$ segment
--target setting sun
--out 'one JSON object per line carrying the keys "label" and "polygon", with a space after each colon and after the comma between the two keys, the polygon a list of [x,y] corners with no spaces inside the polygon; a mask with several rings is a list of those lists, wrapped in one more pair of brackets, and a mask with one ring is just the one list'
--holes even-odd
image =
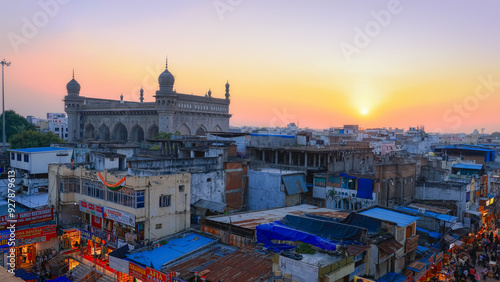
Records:
{"label": "setting sun", "polygon": [[367,115],[369,113],[368,109],[364,108],[362,109],[361,110],[361,114],[363,115]]}

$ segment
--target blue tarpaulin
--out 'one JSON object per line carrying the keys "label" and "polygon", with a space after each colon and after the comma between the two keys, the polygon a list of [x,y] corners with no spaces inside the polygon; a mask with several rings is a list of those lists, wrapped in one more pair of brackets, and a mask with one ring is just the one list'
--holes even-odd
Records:
{"label": "blue tarpaulin", "polygon": [[355,226],[329,221],[287,214],[283,220],[283,223],[287,226],[306,232],[316,235],[321,236],[330,240],[341,240],[360,241],[364,240],[367,236],[367,229]]}
{"label": "blue tarpaulin", "polygon": [[377,280],[375,281],[378,282],[401,282],[406,280],[407,278],[407,277],[401,274],[393,273],[394,272],[389,272]]}
{"label": "blue tarpaulin", "polygon": [[417,227],[416,229],[417,231],[425,233],[429,235],[429,237],[435,238],[437,239],[442,237],[442,234],[437,232],[430,231],[423,228]]}
{"label": "blue tarpaulin", "polygon": [[45,282],[70,282],[72,281],[65,276],[60,276],[52,280],[48,280]]}
{"label": "blue tarpaulin", "polygon": [[373,199],[372,195],[373,191],[373,184],[372,179],[360,178],[358,180],[357,197],[360,198],[369,199]]}
{"label": "blue tarpaulin", "polygon": [[382,222],[381,220],[370,217],[355,213],[350,213],[344,220],[342,223],[345,224],[352,225],[368,229],[368,233],[371,234],[375,234],[379,232],[381,228]]}
{"label": "blue tarpaulin", "polygon": [[310,244],[322,249],[327,250],[336,250],[336,244],[330,242],[325,238],[304,232],[287,226],[277,221],[271,223],[263,224],[256,226],[256,231],[257,243],[264,243],[265,247],[272,250],[276,252],[286,249],[290,249],[296,247],[283,244],[278,245],[273,243],[271,240],[299,241]]}
{"label": "blue tarpaulin", "polygon": [[341,172],[340,176],[343,177],[345,177],[353,179],[357,179],[357,177],[348,175],[343,172]]}

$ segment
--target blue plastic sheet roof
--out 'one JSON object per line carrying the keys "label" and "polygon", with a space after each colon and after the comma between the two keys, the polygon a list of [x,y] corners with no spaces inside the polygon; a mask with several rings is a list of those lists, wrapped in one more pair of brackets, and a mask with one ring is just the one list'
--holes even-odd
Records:
{"label": "blue plastic sheet roof", "polygon": [[389,272],[377,280],[375,281],[378,282],[401,282],[405,280],[406,280],[407,277],[401,274],[393,273],[394,272]]}
{"label": "blue plastic sheet roof", "polygon": [[429,211],[426,210],[424,213],[419,213],[418,209],[407,207],[396,207],[395,209],[403,211],[414,214],[415,215],[424,215],[430,217],[431,217],[447,222],[453,222],[455,221],[459,218],[454,216],[443,214],[437,213]]}
{"label": "blue plastic sheet roof", "polygon": [[304,179],[304,175],[302,174],[296,174],[292,175],[283,175],[282,178],[288,195],[293,195],[301,193],[306,192],[308,191],[307,186]]}
{"label": "blue plastic sheet roof", "polygon": [[418,217],[412,216],[393,211],[381,208],[376,207],[371,209],[360,212],[360,214],[379,219],[385,221],[387,221],[395,223],[400,227],[404,227],[418,220],[420,218]]}
{"label": "blue plastic sheet roof", "polygon": [[453,164],[452,168],[465,169],[481,170],[483,167],[483,165],[479,164],[469,164],[459,163],[454,165]]}
{"label": "blue plastic sheet roof", "polygon": [[418,245],[417,248],[417,252],[421,254],[427,253],[426,252],[430,249],[427,247]]}
{"label": "blue plastic sheet roof", "polygon": [[150,251],[146,251],[125,255],[130,260],[155,269],[159,271],[162,265],[182,256],[208,244],[215,240],[196,234],[191,234],[183,238],[171,239],[168,243]]}
{"label": "blue plastic sheet roof", "polygon": [[16,149],[13,149],[10,151],[17,152],[31,153],[40,152],[59,151],[65,150],[69,150],[69,148],[64,148],[46,147],[37,147],[35,148]]}
{"label": "blue plastic sheet roof", "polygon": [[442,237],[443,235],[441,233],[427,230],[423,228],[417,227],[416,230],[424,233],[428,234],[430,237],[435,238],[437,239]]}

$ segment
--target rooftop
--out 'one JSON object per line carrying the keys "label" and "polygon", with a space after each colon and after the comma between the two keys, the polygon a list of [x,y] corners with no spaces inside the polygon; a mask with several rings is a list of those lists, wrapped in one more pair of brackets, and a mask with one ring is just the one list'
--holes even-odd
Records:
{"label": "rooftop", "polygon": [[38,148],[33,148],[17,149],[13,149],[9,150],[12,152],[29,153],[54,152],[52,151],[66,151],[71,150],[73,149],[65,148],[46,147],[36,147]]}
{"label": "rooftop", "polygon": [[376,207],[360,212],[360,214],[375,218],[385,221],[396,223],[400,227],[404,227],[418,220],[419,217],[412,216],[382,208]]}
{"label": "rooftop", "polygon": [[272,254],[268,254],[255,250],[253,246],[248,246],[223,257],[205,268],[204,275],[208,281],[263,281],[259,278],[267,279],[272,277]]}
{"label": "rooftop", "polygon": [[288,214],[302,215],[309,214],[314,214],[334,218],[345,218],[348,214],[337,210],[325,208],[320,208],[315,206],[303,204],[289,207],[241,213],[219,216],[215,216],[207,217],[206,219],[222,223],[230,224],[244,228],[250,229],[254,229],[257,225],[274,222],[275,221],[280,220]]}
{"label": "rooftop", "polygon": [[150,251],[145,251],[129,254],[126,255],[127,259],[149,267],[153,266],[153,269],[160,270],[163,265],[200,248],[214,242],[214,240],[197,234],[192,233],[184,237],[172,239],[166,244],[154,249]]}
{"label": "rooftop", "polygon": [[453,164],[452,168],[463,169],[480,170],[484,167],[483,166],[482,164],[471,164],[459,163],[454,165]]}

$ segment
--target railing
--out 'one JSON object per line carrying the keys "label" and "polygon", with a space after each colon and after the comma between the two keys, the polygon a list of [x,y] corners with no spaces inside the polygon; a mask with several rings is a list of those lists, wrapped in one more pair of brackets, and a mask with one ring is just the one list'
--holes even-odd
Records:
{"label": "railing", "polygon": [[72,253],[67,255],[71,257],[71,258],[79,262],[79,263],[89,267],[94,271],[95,271],[115,281],[116,281],[117,277],[118,276],[114,273],[106,269],[106,268],[82,258],[81,256],[76,253]]}

